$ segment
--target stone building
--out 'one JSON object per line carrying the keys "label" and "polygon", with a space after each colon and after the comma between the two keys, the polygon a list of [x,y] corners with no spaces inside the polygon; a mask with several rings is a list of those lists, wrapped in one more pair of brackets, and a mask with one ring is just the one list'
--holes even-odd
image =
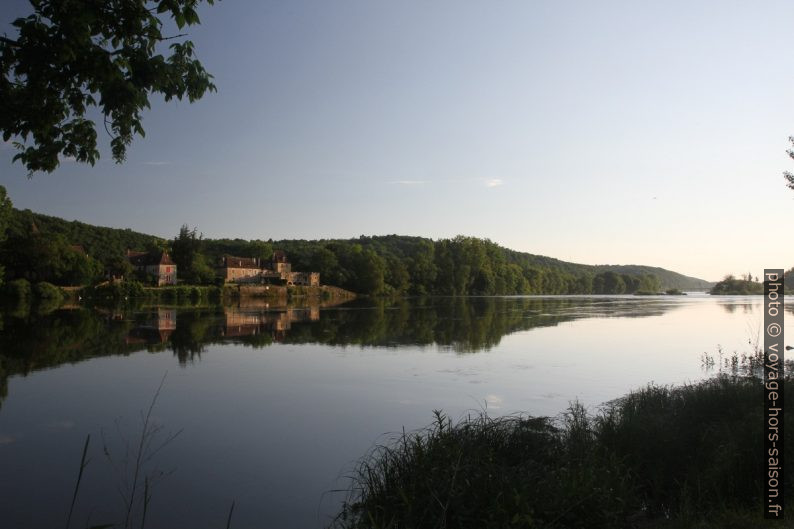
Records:
{"label": "stone building", "polygon": [[222,257],[218,268],[218,272],[225,282],[240,283],[279,283],[289,285],[296,285],[319,286],[320,282],[320,275],[316,272],[295,272],[291,270],[291,265],[288,261],[286,255],[283,251],[275,251],[270,262],[255,258],[228,256]]}
{"label": "stone building", "polygon": [[258,258],[252,258],[228,256],[223,256],[221,260],[218,270],[221,277],[223,277],[225,282],[242,283],[260,283],[280,279],[280,274],[267,267],[267,263]]}
{"label": "stone building", "polygon": [[321,275],[317,272],[289,272],[287,275],[287,283],[293,285],[319,286],[320,282],[319,279]]}
{"label": "stone building", "polygon": [[128,249],[125,256],[136,271],[154,277],[157,286],[170,285],[177,285],[177,267],[166,251],[158,252],[140,252],[132,251]]}
{"label": "stone building", "polygon": [[285,253],[281,250],[277,250],[273,252],[272,263],[272,270],[280,274],[287,274],[291,272],[291,265],[288,261]]}

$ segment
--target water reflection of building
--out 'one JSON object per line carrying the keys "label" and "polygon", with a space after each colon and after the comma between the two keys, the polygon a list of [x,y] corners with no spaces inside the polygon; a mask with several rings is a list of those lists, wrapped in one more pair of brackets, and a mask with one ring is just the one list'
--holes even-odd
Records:
{"label": "water reflection of building", "polygon": [[252,336],[264,333],[270,333],[276,341],[283,339],[291,327],[292,323],[308,321],[317,321],[321,318],[319,306],[311,307],[289,308],[270,310],[263,310],[239,308],[225,309],[225,325],[222,331],[223,336],[229,338],[247,336]]}
{"label": "water reflection of building", "polygon": [[172,333],[176,328],[176,309],[157,308],[144,319],[133,327],[129,332],[125,340],[128,345],[139,344],[145,344],[149,345],[165,343],[170,337]]}

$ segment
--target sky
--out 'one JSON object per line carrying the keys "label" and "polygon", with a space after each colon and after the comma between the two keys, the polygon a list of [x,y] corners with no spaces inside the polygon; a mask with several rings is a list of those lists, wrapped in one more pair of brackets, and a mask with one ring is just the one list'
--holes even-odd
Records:
{"label": "sky", "polygon": [[[182,224],[194,226],[208,238],[343,238],[394,233],[444,239],[460,234],[486,238],[510,248],[586,264],[646,264],[716,281],[728,273],[762,275],[763,268],[794,267],[790,222],[794,213],[794,191],[787,189],[781,173],[794,167],[786,152],[794,127],[793,2],[513,1],[225,0],[199,10],[202,24],[188,29],[200,59],[219,88],[196,103],[165,103],[155,95],[143,119],[146,137],[134,140],[124,165],[113,164],[105,131],[99,128],[102,159],[93,167],[65,160],[54,173],[32,175],[11,159],[15,151],[9,143],[0,144],[0,180],[16,207],[98,225],[128,228],[172,239]],[[14,35],[8,22],[31,11],[24,0],[4,0],[0,13],[0,32]]]}

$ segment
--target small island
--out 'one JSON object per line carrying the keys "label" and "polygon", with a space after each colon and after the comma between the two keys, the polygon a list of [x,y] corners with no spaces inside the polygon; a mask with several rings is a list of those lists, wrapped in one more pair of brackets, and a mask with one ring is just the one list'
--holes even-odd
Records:
{"label": "small island", "polygon": [[[754,277],[749,273],[741,278],[737,278],[732,275],[728,275],[721,281],[716,284],[708,293],[712,295],[764,295],[764,282],[759,281],[758,276]],[[784,293],[789,294],[794,293],[794,267],[784,272]]]}
{"label": "small island", "polygon": [[716,284],[709,292],[712,295],[762,295],[764,290],[763,283],[759,282],[757,277],[753,278],[751,274],[739,279],[732,275],[728,275],[721,281]]}

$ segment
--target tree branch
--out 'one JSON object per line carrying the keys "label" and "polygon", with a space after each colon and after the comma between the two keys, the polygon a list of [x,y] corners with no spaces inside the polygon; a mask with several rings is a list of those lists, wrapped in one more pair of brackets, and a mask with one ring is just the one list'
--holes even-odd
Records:
{"label": "tree branch", "polygon": [[163,41],[170,40],[182,37],[188,36],[188,34],[179,34],[174,36],[168,37],[161,37],[156,40],[160,41]]}
{"label": "tree branch", "polygon": [[[168,37],[160,37],[156,39],[159,43],[165,41],[188,36],[188,34],[179,34],[174,36]],[[111,56],[119,55],[129,48],[120,48],[113,51],[104,50]]]}

